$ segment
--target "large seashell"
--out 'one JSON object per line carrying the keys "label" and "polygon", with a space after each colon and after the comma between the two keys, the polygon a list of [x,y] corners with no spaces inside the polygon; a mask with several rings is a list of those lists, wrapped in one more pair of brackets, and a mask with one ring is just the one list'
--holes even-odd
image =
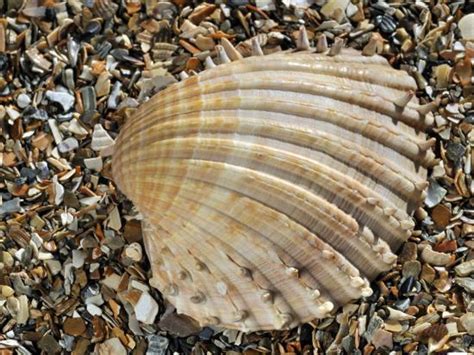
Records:
{"label": "large seashell", "polygon": [[[245,58],[229,63],[231,56],[220,47],[220,67],[208,59],[208,70],[165,89],[143,104],[125,124],[116,142],[112,165],[114,178],[119,187],[135,204],[144,217],[145,244],[153,272],[152,285],[162,290],[180,313],[185,313],[205,324],[217,324],[245,330],[285,328],[319,317],[325,317],[334,308],[357,298],[371,294],[369,280],[392,267],[396,257],[393,253],[409,235],[414,225],[410,215],[420,203],[426,183],[426,169],[436,162],[423,130],[433,122],[429,107],[419,106],[413,94],[417,84],[408,74],[394,69],[380,56],[365,57],[353,50],[337,48],[325,55],[306,51]],[[307,38],[300,38],[300,48],[308,48]]]}

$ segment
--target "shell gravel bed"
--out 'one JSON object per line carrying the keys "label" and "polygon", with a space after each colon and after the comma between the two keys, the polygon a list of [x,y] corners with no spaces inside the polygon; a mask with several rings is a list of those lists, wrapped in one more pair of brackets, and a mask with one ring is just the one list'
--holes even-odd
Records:
{"label": "shell gravel bed", "polygon": [[[474,352],[474,239],[474,185],[472,180],[474,105],[474,5],[466,1],[270,0],[237,0],[202,3],[185,0],[114,0],[0,0],[0,310],[0,354],[189,354],[327,353],[378,354]],[[140,103],[184,74],[202,71],[205,57],[216,53],[215,46],[225,37],[245,56],[251,52],[251,39],[256,36],[265,54],[294,47],[299,27],[305,24],[311,45],[344,41],[345,45],[362,50],[364,55],[383,54],[395,68],[406,70],[418,81],[418,95],[422,102],[434,102],[435,127],[428,134],[437,140],[433,149],[440,162],[431,171],[424,207],[416,212],[417,229],[401,249],[396,267],[373,282],[374,295],[334,311],[331,316],[288,331],[244,333],[216,328],[204,328],[174,310],[149,283],[150,269],[143,247],[139,216],[133,206],[116,188],[110,174],[110,155],[119,129]]]}

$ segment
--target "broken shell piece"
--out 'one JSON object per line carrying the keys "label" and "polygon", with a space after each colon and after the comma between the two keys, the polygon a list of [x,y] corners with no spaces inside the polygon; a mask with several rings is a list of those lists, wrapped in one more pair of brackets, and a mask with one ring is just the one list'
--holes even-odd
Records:
{"label": "broken shell piece", "polygon": [[114,140],[110,137],[106,130],[99,124],[96,124],[92,135],[91,149],[96,150],[94,151],[99,151],[111,146],[114,144]]}
{"label": "broken shell piece", "polygon": [[[434,162],[434,155],[423,131],[433,120],[430,113],[420,114],[415,96],[416,82],[405,72],[393,69],[381,55],[363,56],[354,50],[342,48],[342,42],[337,40],[330,54],[317,54],[312,50],[290,51],[235,60],[230,42],[216,46],[218,66],[208,57],[206,61],[207,70],[168,87],[140,106],[122,128],[114,148],[112,163],[113,176],[118,186],[133,202],[144,218],[143,227],[145,247],[152,266],[154,282],[182,312],[197,319],[202,324],[210,324],[209,317],[217,317],[222,326],[246,330],[273,329],[327,316],[334,308],[372,293],[369,284],[380,272],[390,270],[396,258],[393,252],[407,239],[414,225],[410,215],[422,202],[427,170]],[[300,49],[306,48],[305,31],[300,29]],[[162,250],[172,251],[173,256],[161,261]],[[169,284],[176,285],[180,292],[170,292]],[[291,318],[280,320],[277,315],[289,313]],[[254,40],[255,53],[263,54]],[[189,277],[180,277],[185,269]]]}

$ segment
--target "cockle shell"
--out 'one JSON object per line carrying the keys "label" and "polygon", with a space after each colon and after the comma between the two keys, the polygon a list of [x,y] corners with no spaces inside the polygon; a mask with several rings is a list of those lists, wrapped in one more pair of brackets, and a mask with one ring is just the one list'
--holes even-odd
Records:
{"label": "cockle shell", "polygon": [[[426,184],[426,171],[435,161],[424,131],[433,121],[432,115],[412,96],[417,84],[407,73],[394,69],[380,56],[364,57],[354,50],[342,49],[339,53],[317,54],[310,51],[276,53],[268,56],[243,58],[213,68],[168,87],[143,104],[125,124],[116,142],[112,165],[114,178],[118,186],[134,203],[144,218],[144,239],[153,272],[151,284],[161,290],[180,312],[192,316],[204,324],[215,324],[246,330],[288,328],[313,319],[325,317],[336,307],[373,292],[368,282],[392,267],[396,259],[394,252],[408,237],[414,225],[410,215],[421,202]],[[221,52],[221,62],[230,62],[229,56]]]}

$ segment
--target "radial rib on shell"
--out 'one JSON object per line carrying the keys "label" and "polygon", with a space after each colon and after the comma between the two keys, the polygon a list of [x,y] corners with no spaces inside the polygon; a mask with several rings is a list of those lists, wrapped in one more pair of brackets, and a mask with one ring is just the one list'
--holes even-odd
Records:
{"label": "radial rib on shell", "polygon": [[113,175],[118,186],[135,204],[144,217],[144,238],[153,273],[152,285],[162,290],[178,311],[196,318],[203,324],[217,324],[245,330],[285,328],[326,315],[336,307],[371,293],[369,282],[381,272],[389,270],[397,257],[393,253],[410,234],[413,224],[410,215],[421,202],[427,169],[435,161],[423,130],[432,123],[432,117],[418,112],[418,101],[407,94],[417,89],[414,80],[405,72],[392,69],[381,56],[365,57],[352,50],[342,50],[341,54],[332,57],[308,52],[281,53],[263,57],[250,57],[210,69],[163,90],[141,106],[122,128],[113,158]]}

